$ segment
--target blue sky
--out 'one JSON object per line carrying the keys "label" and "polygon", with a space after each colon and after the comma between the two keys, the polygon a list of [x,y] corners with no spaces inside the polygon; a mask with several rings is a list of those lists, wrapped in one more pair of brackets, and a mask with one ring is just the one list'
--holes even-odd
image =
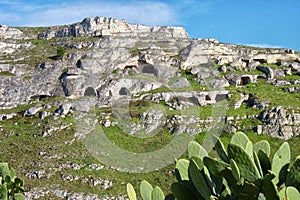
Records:
{"label": "blue sky", "polygon": [[149,25],[173,25],[185,27],[190,36],[194,38],[217,38],[220,42],[239,44],[247,44],[266,47],[278,47],[291,48],[300,51],[300,0],[209,0],[108,0],[69,0],[63,1],[55,0],[51,1],[41,0],[0,0],[0,24],[6,24],[10,26],[43,26],[64,24],[68,24],[80,21],[86,17],[103,16],[124,19],[131,23],[139,23]]}

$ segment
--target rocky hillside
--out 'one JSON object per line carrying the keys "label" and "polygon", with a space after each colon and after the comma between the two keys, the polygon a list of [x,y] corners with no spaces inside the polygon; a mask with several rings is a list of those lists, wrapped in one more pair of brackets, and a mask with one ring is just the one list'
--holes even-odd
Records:
{"label": "rocky hillside", "polygon": [[[176,135],[209,132],[217,121],[225,121],[218,130],[225,134],[241,130],[287,139],[300,134],[300,54],[290,49],[267,49],[221,43],[214,39],[191,39],[182,27],[150,27],[142,25],[129,24],[123,20],[98,17],[84,19],[82,22],[64,26],[31,28],[24,27],[12,28],[0,24],[0,120],[1,136],[0,141],[17,169],[29,182],[27,198],[32,199],[47,197],[72,199],[93,198],[123,198],[114,187],[114,180],[109,180],[110,175],[105,175],[99,179],[97,175],[102,170],[107,170],[107,174],[112,173],[105,167],[87,160],[78,161],[78,157],[87,157],[88,153],[81,148],[80,152],[69,151],[80,147],[80,140],[89,130],[77,131],[76,124],[82,118],[74,119],[75,113],[86,113],[92,108],[96,110],[96,122],[109,134],[123,131],[134,136],[137,133],[149,135],[159,129],[165,134]],[[99,189],[92,189],[100,195],[93,196],[84,192],[94,187]],[[15,151],[25,155],[18,164]],[[87,172],[92,170],[94,174],[86,176]],[[58,180],[53,184],[49,184],[49,180]],[[173,137],[162,134],[158,137]],[[81,172],[74,175],[74,170]],[[4,155],[0,159],[8,159]],[[222,104],[222,110],[217,109]]]}

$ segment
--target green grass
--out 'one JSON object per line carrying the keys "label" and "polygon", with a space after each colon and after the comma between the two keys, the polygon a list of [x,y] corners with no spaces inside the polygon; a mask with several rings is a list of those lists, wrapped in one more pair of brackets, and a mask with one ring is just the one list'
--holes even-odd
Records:
{"label": "green grass", "polygon": [[[135,185],[139,185],[141,180],[145,179],[155,185],[161,185],[165,192],[170,189],[168,185],[176,179],[168,172],[173,169],[173,165],[158,171],[144,174],[135,174],[116,171],[108,168],[98,171],[85,168],[78,170],[64,169],[55,173],[51,178],[31,179],[27,178],[25,174],[30,171],[35,170],[45,169],[47,174],[52,172],[49,168],[57,168],[59,164],[63,164],[72,162],[79,164],[100,164],[100,162],[88,153],[86,148],[79,140],[70,145],[65,145],[64,142],[72,140],[74,129],[55,132],[56,136],[45,137],[41,137],[42,129],[34,125],[40,120],[35,117],[19,117],[12,120],[8,120],[1,124],[6,131],[0,135],[1,147],[0,162],[9,162],[12,167],[16,169],[21,178],[25,179],[25,189],[36,187],[49,187],[54,184],[58,184],[60,189],[79,192],[90,193],[101,195],[112,194],[110,195],[126,194],[126,183],[130,182]],[[105,129],[107,137],[123,148],[133,151],[151,151],[158,148],[169,142],[173,135],[169,135],[164,131],[155,137],[143,140],[132,137],[123,133],[116,127]],[[96,178],[107,179],[113,181],[113,188],[105,190],[92,186],[88,184],[84,184],[79,181],[75,182],[61,181],[61,174],[69,174],[87,177],[89,175]],[[64,155],[66,156],[58,159],[44,159],[38,152],[46,152],[46,155]],[[42,167],[36,166],[32,161],[41,163]],[[51,121],[44,121],[45,126]],[[64,121],[70,117],[61,119]]]}
{"label": "green grass", "polygon": [[0,74],[0,76],[15,76],[15,75],[7,71],[1,71]]}
{"label": "green grass", "polygon": [[25,34],[30,36],[34,36],[37,37],[37,35],[47,30],[49,28],[47,27],[14,27],[16,28],[23,32]]}
{"label": "green grass", "polygon": [[29,109],[29,108],[34,106],[34,104],[23,104],[25,105],[20,105],[17,107],[9,109],[0,109],[0,114],[4,114],[15,113],[20,113],[28,109]]}
{"label": "green grass", "polygon": [[273,69],[280,69],[289,68],[286,66],[281,66],[275,63],[266,63],[259,65],[262,66],[267,66]]}
{"label": "green grass", "polygon": [[[89,164],[102,164],[91,155],[80,141],[75,141],[71,144],[67,145],[65,143],[74,139],[74,128],[63,130],[55,133],[56,136],[45,137],[41,137],[42,131],[50,123],[67,124],[72,123],[72,116],[68,116],[54,123],[51,119],[45,120],[41,120],[36,117],[23,117],[19,116],[13,119],[0,122],[5,131],[0,134],[0,148],[1,152],[0,157],[0,162],[9,162],[10,166],[16,169],[18,175],[25,179],[25,189],[36,187],[50,187],[54,184],[61,189],[72,191],[87,193],[94,193],[100,196],[108,194],[111,195],[126,194],[126,183],[131,182],[137,190],[141,180],[145,179],[153,185],[159,185],[165,193],[170,192],[170,184],[175,181],[175,177],[169,172],[174,169],[174,165],[170,165],[164,168],[154,172],[137,174],[121,172],[106,167],[100,171],[92,170],[86,166],[80,170],[64,169],[53,174],[50,178],[32,179],[27,178],[25,175],[28,171],[45,169],[47,174],[52,173],[51,168],[57,168],[61,164],[72,163],[88,165]],[[160,148],[170,142],[174,137],[164,128],[160,133],[153,137],[141,139],[129,135],[123,132],[117,127],[103,128],[107,137],[119,147],[134,152],[149,152]],[[74,175],[86,177],[91,176],[97,178],[106,179],[113,182],[113,187],[107,190],[84,183],[80,181],[70,182],[61,180],[61,175]],[[264,139],[269,141],[271,146],[271,154],[273,155],[275,151],[282,144],[282,140],[263,135],[258,135],[251,132],[247,132],[248,137],[254,142]],[[299,143],[300,137],[295,137],[288,141],[291,147],[292,158],[294,159],[300,151]],[[45,152],[47,156],[60,155],[66,156],[59,158],[46,159],[38,153]],[[228,144],[232,134],[220,136],[225,145]],[[205,134],[198,134],[195,140],[201,144],[205,138]],[[41,166],[33,164],[38,162],[42,164]],[[35,126],[39,123],[42,123],[40,127]],[[209,154],[216,155],[213,151]],[[187,157],[185,153],[183,157]]]}
{"label": "green grass", "polygon": [[159,149],[169,143],[174,137],[168,130],[164,128],[160,130],[158,134],[157,133],[154,137],[144,138],[140,138],[132,136],[131,136],[127,133],[122,131],[118,126],[115,126],[103,129],[105,134],[108,138],[111,141],[116,145],[122,148],[123,149],[133,152],[150,152]]}
{"label": "green grass", "polygon": [[227,115],[230,116],[238,116],[253,115],[257,115],[262,111],[248,106],[244,103],[243,103],[240,108],[235,109],[231,107],[230,106],[227,112]]}
{"label": "green grass", "polygon": [[[28,64],[32,68],[38,64],[42,62],[52,62],[63,56],[57,54],[57,46],[62,43],[66,44],[65,55],[75,51],[79,51],[78,49],[74,50],[67,45],[70,44],[85,42],[91,42],[101,40],[97,37],[56,37],[46,40],[38,39],[37,36],[41,32],[46,30],[43,26],[38,28],[19,28],[19,29],[32,36],[31,39],[25,39],[17,41],[23,44],[24,43],[31,43],[33,47],[26,49],[19,49],[22,51],[15,53],[14,58],[10,58],[6,56],[9,59],[1,58],[5,60],[4,64]],[[80,51],[84,51],[89,48],[85,47],[80,49]],[[18,59],[22,59],[22,61],[14,61]]]}
{"label": "green grass", "polygon": [[300,80],[300,76],[296,74],[291,74],[293,75],[288,75],[283,78],[277,79],[280,80],[292,81],[295,80]]}
{"label": "green grass", "polygon": [[250,93],[255,95],[258,96],[259,100],[266,100],[266,101],[271,103],[271,106],[282,106],[287,107],[298,108],[300,104],[300,94],[291,94],[283,91],[281,87],[277,87],[273,85],[262,80],[259,80],[258,83],[249,84],[245,87],[240,88],[236,89],[237,92],[242,93],[250,94]]}
{"label": "green grass", "polygon": [[197,79],[197,75],[192,74],[190,69],[186,70],[182,70],[181,72],[182,76],[186,78],[188,80],[190,84],[192,89],[196,91],[207,90],[208,90],[208,86],[207,85],[203,85],[196,81],[195,80]]}

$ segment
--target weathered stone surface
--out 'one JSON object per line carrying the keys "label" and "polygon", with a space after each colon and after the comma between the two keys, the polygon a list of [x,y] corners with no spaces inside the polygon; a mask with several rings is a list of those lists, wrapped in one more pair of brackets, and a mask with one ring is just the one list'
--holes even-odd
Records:
{"label": "weathered stone surface", "polygon": [[6,120],[11,119],[17,115],[16,113],[11,113],[9,114],[1,114],[0,117],[0,122],[2,120]]}
{"label": "weathered stone surface", "polygon": [[[92,97],[102,106],[110,106],[114,101],[163,87],[170,86],[176,88],[190,87],[188,80],[180,75],[182,69],[191,69],[191,73],[196,76],[195,80],[204,86],[221,91],[200,91],[195,95],[188,93],[160,93],[151,95],[147,94],[141,96],[140,99],[149,99],[156,102],[162,101],[168,103],[171,109],[182,109],[196,105],[208,105],[228,97],[228,92],[222,92],[222,87],[227,87],[229,83],[236,86],[241,86],[256,82],[259,75],[247,74],[237,74],[236,70],[250,71],[256,68],[264,72],[266,79],[274,81],[273,85],[299,84],[299,81],[277,81],[276,78],[290,75],[292,71],[298,71],[299,55],[283,49],[252,49],[240,46],[220,43],[213,39],[189,39],[183,29],[171,27],[151,27],[129,24],[122,20],[109,19],[97,17],[84,19],[82,22],[63,27],[52,27],[44,33],[43,37],[48,39],[54,36],[104,36],[91,41],[85,41],[74,44],[70,41],[66,41],[67,47],[74,49],[61,60],[50,62],[40,62],[34,70],[25,64],[0,64],[0,72],[10,73],[12,76],[1,76],[0,83],[1,96],[0,101],[1,108],[10,108],[22,104],[26,104],[32,100],[40,100],[46,97],[62,96],[72,99],[79,98],[83,96]],[[12,54],[22,48],[15,37],[8,43],[1,41],[0,49]],[[268,104],[257,99],[248,98],[247,104],[264,110]],[[85,112],[89,111],[89,106],[75,101],[72,106],[74,110]],[[273,63],[285,67],[282,69],[274,70],[262,63]],[[7,27],[2,27],[2,31],[10,31],[16,35],[23,37],[18,30],[14,30]],[[225,78],[221,77],[215,64],[221,64],[220,72],[226,73]],[[43,120],[50,113],[42,112],[40,116]],[[284,89],[289,92],[296,92],[296,88]],[[168,102],[174,98],[178,99],[173,102]],[[82,48],[87,48],[83,51],[76,51]],[[239,101],[239,105],[245,101]]]}
{"label": "weathered stone surface", "polygon": [[191,86],[187,79],[183,77],[181,77],[169,86],[172,86],[170,87],[176,88],[180,88],[191,87]]}
{"label": "weathered stone surface", "polygon": [[265,73],[267,81],[268,80],[273,80],[274,78],[274,73],[272,69],[270,67],[266,66],[258,66],[256,69],[264,73]]}
{"label": "weathered stone surface", "polygon": [[63,104],[58,108],[57,113],[61,115],[67,115],[69,113],[72,106],[72,103],[69,103],[67,102]]}
{"label": "weathered stone surface", "polygon": [[284,91],[291,93],[300,93],[300,88],[298,87],[286,87],[282,88],[283,90]]}
{"label": "weathered stone surface", "polygon": [[255,108],[260,109],[262,110],[265,109],[269,106],[269,103],[267,101],[263,100],[259,100],[257,96],[252,94],[249,94],[248,97],[249,98],[244,101],[248,106]]}
{"label": "weathered stone surface", "polygon": [[243,75],[237,74],[233,72],[231,73],[229,73],[225,75],[225,79],[232,85],[233,85],[237,87],[238,86],[244,86],[248,84],[255,83],[257,81],[258,75],[251,75],[245,74]]}
{"label": "weathered stone surface", "polygon": [[6,26],[7,25],[1,25],[0,23],[0,39],[11,39],[9,38],[16,39],[21,39],[23,37],[23,33],[20,30]]}
{"label": "weathered stone surface", "polygon": [[125,21],[111,18],[97,17],[93,18],[85,18],[82,22],[69,25],[65,27],[59,28],[61,27],[54,27],[48,30],[39,37],[46,39],[49,39],[56,36],[60,37],[73,36],[77,37],[84,36],[111,36],[115,35],[124,34],[128,36],[137,35],[142,36],[146,36],[157,33],[157,36],[162,37],[188,38],[188,35],[182,27],[171,27],[167,26],[163,27],[151,27],[142,25],[134,24],[129,24]]}
{"label": "weathered stone surface", "polygon": [[276,107],[269,110],[263,111],[259,117],[259,119],[264,123],[263,128],[263,133],[275,137],[277,137],[285,139],[289,139],[293,136],[299,135],[300,115],[300,114],[296,113],[288,113],[288,112],[285,108],[281,107]]}
{"label": "weathered stone surface", "polygon": [[26,116],[31,116],[36,115],[39,111],[43,109],[42,105],[38,104],[36,106],[32,107],[25,111],[23,115]]}
{"label": "weathered stone surface", "polygon": [[144,127],[145,133],[150,133],[155,130],[164,125],[165,123],[164,114],[163,110],[151,109],[141,114],[140,118],[142,123]]}

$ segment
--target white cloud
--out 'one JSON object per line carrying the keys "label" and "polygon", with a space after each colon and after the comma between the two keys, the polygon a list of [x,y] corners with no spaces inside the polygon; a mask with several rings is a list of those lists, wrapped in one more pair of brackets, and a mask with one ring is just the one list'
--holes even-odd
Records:
{"label": "white cloud", "polygon": [[255,47],[266,48],[286,48],[284,47],[279,45],[275,45],[267,44],[261,43],[263,44],[242,44],[242,45]]}
{"label": "white cloud", "polygon": [[123,19],[131,23],[135,23],[151,25],[169,25],[178,23],[176,12],[172,7],[165,3],[154,1],[131,1],[127,2],[123,1],[116,2],[112,1],[82,1],[79,0],[62,3],[50,4],[26,4],[19,2],[9,3],[12,1],[0,1],[0,3],[5,4],[11,8],[15,12],[5,10],[0,8],[1,15],[0,18],[1,23],[5,22],[9,25],[34,26],[43,26],[67,24],[80,21],[86,17],[102,16]]}

